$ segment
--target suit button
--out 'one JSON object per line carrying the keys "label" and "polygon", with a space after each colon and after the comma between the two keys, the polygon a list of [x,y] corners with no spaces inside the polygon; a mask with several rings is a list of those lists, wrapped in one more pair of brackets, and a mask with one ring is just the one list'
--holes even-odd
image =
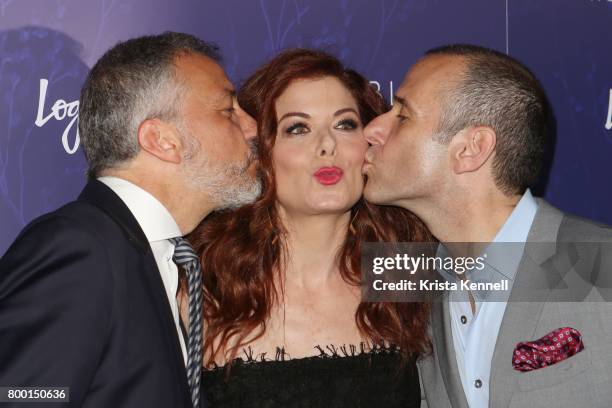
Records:
{"label": "suit button", "polygon": [[460,319],[462,324],[466,324],[467,322],[467,317],[464,315],[462,315]]}
{"label": "suit button", "polygon": [[482,387],[482,381],[480,379],[476,379],[474,383],[474,386],[479,389],[480,388]]}

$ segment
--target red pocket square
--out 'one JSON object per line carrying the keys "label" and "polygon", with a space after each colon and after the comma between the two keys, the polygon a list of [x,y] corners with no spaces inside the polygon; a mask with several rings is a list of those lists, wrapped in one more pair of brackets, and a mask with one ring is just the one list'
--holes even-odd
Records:
{"label": "red pocket square", "polygon": [[569,327],[563,327],[555,330],[537,340],[518,343],[514,351],[512,364],[514,369],[523,372],[534,370],[555,364],[568,358],[576,354],[584,349],[581,333],[577,330]]}

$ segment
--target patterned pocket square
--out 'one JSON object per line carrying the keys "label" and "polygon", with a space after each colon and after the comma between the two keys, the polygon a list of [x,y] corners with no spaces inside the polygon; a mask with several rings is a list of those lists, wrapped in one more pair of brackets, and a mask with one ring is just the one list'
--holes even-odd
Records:
{"label": "patterned pocket square", "polygon": [[537,340],[518,343],[514,351],[512,364],[514,369],[523,372],[531,371],[558,363],[576,354],[584,349],[581,333],[576,329],[568,327],[564,327],[555,330]]}

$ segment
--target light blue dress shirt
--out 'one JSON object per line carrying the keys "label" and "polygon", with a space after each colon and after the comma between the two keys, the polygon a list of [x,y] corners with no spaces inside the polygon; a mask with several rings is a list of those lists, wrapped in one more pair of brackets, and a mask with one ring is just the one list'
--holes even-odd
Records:
{"label": "light blue dress shirt", "polygon": [[[467,291],[452,291],[449,296],[449,306],[452,334],[457,364],[467,402],[471,408],[487,408],[489,404],[489,386],[492,358],[500,327],[505,311],[507,297],[495,298],[492,293],[480,291],[471,293],[475,300],[475,315],[472,311]],[[537,201],[533,197],[528,189],[485,252],[487,255],[484,269],[467,275],[471,282],[498,282],[503,279],[508,280],[508,284],[511,289],[524,249],[524,244],[526,240],[538,207]],[[456,275],[448,277],[448,271],[439,271],[451,281],[457,279]],[[498,244],[508,242],[517,243],[508,245]]]}

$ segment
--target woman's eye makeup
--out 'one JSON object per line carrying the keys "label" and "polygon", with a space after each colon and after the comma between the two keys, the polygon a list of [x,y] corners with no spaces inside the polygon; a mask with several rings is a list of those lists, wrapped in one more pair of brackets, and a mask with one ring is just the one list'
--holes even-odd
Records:
{"label": "woman's eye makeup", "polygon": [[354,130],[360,127],[360,123],[356,120],[351,118],[341,119],[334,127],[337,129],[342,130]]}
{"label": "woman's eye makeup", "polygon": [[286,134],[297,135],[304,134],[308,132],[309,130],[306,124],[305,124],[301,122],[295,122],[286,128],[285,131]]}
{"label": "woman's eye makeup", "polygon": [[[358,129],[361,125],[359,121],[355,119],[351,118],[346,118],[340,120],[334,124],[333,123],[333,128],[337,130],[350,131]],[[303,122],[294,122],[288,126],[284,129],[284,133],[290,135],[300,135],[305,134],[310,132],[311,130],[307,124]]]}

